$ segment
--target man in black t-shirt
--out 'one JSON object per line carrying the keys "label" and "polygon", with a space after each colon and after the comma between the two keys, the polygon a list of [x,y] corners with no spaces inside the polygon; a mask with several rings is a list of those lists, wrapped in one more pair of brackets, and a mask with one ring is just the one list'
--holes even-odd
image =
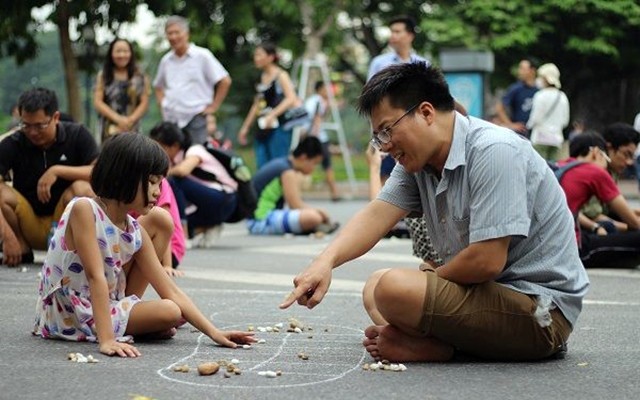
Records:
{"label": "man in black t-shirt", "polygon": [[[97,144],[87,129],[79,124],[60,121],[57,98],[53,91],[42,88],[35,88],[22,93],[18,102],[20,117],[19,130],[2,140],[0,144],[0,235],[2,241],[2,263],[10,266],[33,261],[32,249],[46,250],[47,246],[47,237],[54,222],[58,221],[67,203],[75,196],[93,196],[89,181],[93,164],[98,154]],[[7,185],[6,181],[12,181],[12,186]]]}

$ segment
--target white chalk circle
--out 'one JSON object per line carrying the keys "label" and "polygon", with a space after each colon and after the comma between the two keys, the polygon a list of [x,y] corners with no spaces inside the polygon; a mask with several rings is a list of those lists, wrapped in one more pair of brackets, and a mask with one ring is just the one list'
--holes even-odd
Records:
{"label": "white chalk circle", "polygon": [[[360,369],[367,353],[361,343],[364,334],[362,330],[339,325],[319,324],[310,331],[305,330],[301,333],[285,332],[256,333],[256,338],[265,340],[264,344],[253,344],[250,349],[232,349],[211,345],[211,340],[203,334],[198,337],[196,346],[192,353],[157,371],[160,376],[172,382],[195,386],[236,389],[271,388],[283,388],[309,386],[337,380],[356,370]],[[242,374],[225,378],[223,368],[214,376],[198,376],[197,365],[204,362],[233,359],[239,362],[235,365],[240,368]],[[173,367],[186,364],[190,367],[190,373],[174,372]],[[226,330],[245,330],[246,326],[235,325],[220,328]],[[265,371],[280,371],[281,374],[271,379]],[[302,359],[301,354],[306,355],[308,359]],[[266,322],[263,326],[274,326]]]}

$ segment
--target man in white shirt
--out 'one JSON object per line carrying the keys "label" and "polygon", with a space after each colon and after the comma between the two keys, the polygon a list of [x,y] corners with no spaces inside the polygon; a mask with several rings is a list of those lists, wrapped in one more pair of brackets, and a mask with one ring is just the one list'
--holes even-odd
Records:
{"label": "man in white shirt", "polygon": [[179,16],[172,16],[167,19],[165,26],[165,32],[172,50],[163,56],[160,62],[157,74],[153,83],[157,100],[161,107],[163,120],[176,123],[179,127],[190,134],[192,143],[202,144],[207,140],[206,115],[213,114],[218,110],[228,93],[232,82],[228,72],[208,49],[203,48],[189,42],[189,29],[187,20]]}
{"label": "man in white shirt", "polygon": [[368,80],[379,71],[391,65],[407,62],[415,62],[422,61],[429,64],[429,61],[415,53],[413,49],[413,44],[416,34],[415,30],[416,26],[415,20],[408,16],[399,16],[392,19],[388,24],[391,34],[388,44],[392,51],[381,54],[377,56],[371,61],[368,72],[367,79]]}

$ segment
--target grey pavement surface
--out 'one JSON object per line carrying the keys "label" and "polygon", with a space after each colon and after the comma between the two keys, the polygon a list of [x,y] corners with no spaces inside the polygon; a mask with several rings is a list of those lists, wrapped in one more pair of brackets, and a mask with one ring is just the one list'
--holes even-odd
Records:
{"label": "grey pavement surface", "polygon": [[[0,399],[82,398],[93,399],[131,399],[138,395],[156,399],[340,399],[389,398],[414,399],[640,399],[640,270],[589,270],[592,284],[581,316],[569,343],[569,351],[566,359],[534,363],[506,363],[466,360],[445,364],[408,364],[406,372],[364,371],[361,364],[371,361],[361,345],[363,330],[369,323],[360,302],[360,291],[368,275],[379,268],[394,266],[417,266],[418,262],[411,254],[410,240],[384,239],[367,255],[336,270],[331,289],[324,302],[312,311],[297,307],[282,311],[276,307],[291,287],[291,280],[326,244],[331,237],[250,237],[242,224],[226,225],[216,248],[189,250],[183,265],[186,276],[178,279],[179,284],[219,328],[234,329],[274,325],[294,317],[314,328],[303,333],[258,333],[267,342],[248,349],[233,350],[217,347],[187,324],[170,340],[136,344],[143,354],[139,359],[110,358],[100,355],[95,344],[43,340],[30,334],[33,319],[38,265],[16,268],[0,267]],[[198,376],[194,369],[199,362],[238,359],[242,374],[224,378],[221,372],[212,376]],[[317,199],[309,202],[325,208],[343,223],[365,203],[361,199],[336,203]],[[99,363],[83,364],[67,361],[70,351],[98,357]],[[283,375],[272,379],[258,375],[263,370],[281,370]],[[189,373],[174,372],[172,366],[184,364],[193,367]],[[310,359],[304,361],[297,356],[304,351]]]}

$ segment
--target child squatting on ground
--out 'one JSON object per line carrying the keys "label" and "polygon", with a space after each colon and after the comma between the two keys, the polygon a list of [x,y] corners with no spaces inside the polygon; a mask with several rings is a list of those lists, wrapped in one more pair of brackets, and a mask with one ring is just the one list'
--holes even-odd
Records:
{"label": "child squatting on ground", "polygon": [[[55,231],[43,266],[36,311],[34,334],[42,337],[80,341],[98,341],[100,353],[125,357],[137,357],[141,352],[131,344],[134,336],[171,337],[183,318],[220,345],[230,347],[255,341],[251,333],[236,331],[221,331],[210,322],[164,270],[156,254],[166,249],[156,249],[149,235],[128,212],[133,210],[141,216],[153,212],[167,213],[155,206],[160,193],[160,184],[169,167],[169,160],[160,146],[144,135],[122,134],[109,139],[105,144],[92,172],[91,185],[97,197],[93,198],[82,197],[74,199],[66,208]],[[162,299],[145,301],[140,299],[149,283]],[[168,234],[163,245],[168,246]]]}

